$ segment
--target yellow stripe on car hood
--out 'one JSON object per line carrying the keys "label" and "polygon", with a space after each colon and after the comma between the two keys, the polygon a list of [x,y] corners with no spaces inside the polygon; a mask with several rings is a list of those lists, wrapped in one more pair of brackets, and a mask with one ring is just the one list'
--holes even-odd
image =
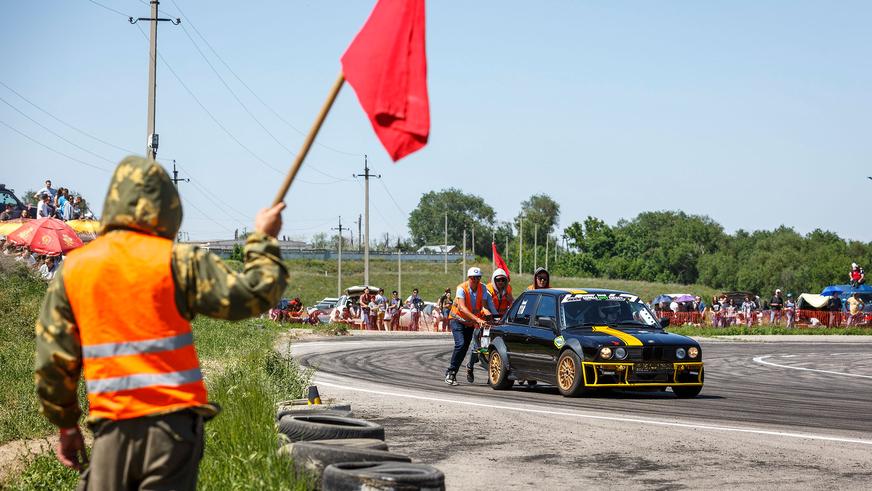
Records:
{"label": "yellow stripe on car hood", "polygon": [[611,328],[607,326],[595,326],[591,329],[595,332],[601,332],[618,338],[624,342],[628,346],[643,346],[642,341],[628,333],[615,329]]}

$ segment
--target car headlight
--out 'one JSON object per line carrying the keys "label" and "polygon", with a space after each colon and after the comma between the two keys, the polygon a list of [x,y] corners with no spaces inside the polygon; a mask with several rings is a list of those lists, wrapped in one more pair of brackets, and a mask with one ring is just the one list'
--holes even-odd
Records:
{"label": "car headlight", "polygon": [[601,358],[605,359],[609,359],[611,358],[613,354],[613,350],[609,347],[606,346],[601,348],[599,353]]}
{"label": "car headlight", "polygon": [[678,348],[676,351],[676,358],[680,360],[684,359],[686,357],[687,353],[685,349],[683,348]]}
{"label": "car headlight", "polygon": [[627,355],[626,349],[622,347],[619,347],[614,350],[614,357],[621,360],[626,359]]}
{"label": "car headlight", "polygon": [[699,356],[699,349],[696,347],[690,347],[687,351],[688,358],[695,359]]}

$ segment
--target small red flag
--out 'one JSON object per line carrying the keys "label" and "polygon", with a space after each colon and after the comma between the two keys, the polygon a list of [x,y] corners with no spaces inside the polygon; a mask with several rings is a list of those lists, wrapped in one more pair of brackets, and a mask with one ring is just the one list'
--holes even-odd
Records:
{"label": "small red flag", "polygon": [[509,269],[505,262],[498,252],[495,242],[492,242],[492,251],[494,263],[496,268],[502,268],[506,273],[507,277],[510,281],[510,274]]}
{"label": "small red flag", "polygon": [[354,90],[378,137],[394,162],[421,148],[427,143],[430,129],[428,96],[426,78],[425,30],[425,13],[424,0],[379,0],[365,24],[341,58],[342,69],[345,78]]}

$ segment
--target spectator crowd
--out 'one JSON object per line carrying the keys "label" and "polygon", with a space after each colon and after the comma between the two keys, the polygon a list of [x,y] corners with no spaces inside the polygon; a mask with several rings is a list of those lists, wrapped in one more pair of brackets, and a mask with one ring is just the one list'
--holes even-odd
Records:
{"label": "spectator crowd", "polygon": [[45,185],[34,194],[37,202],[36,209],[32,217],[30,211],[26,208],[18,215],[13,204],[8,203],[0,213],[0,221],[7,221],[16,218],[31,219],[49,217],[60,219],[64,221],[94,217],[88,210],[82,195],[73,195],[67,187],[53,188],[51,180],[46,180]]}

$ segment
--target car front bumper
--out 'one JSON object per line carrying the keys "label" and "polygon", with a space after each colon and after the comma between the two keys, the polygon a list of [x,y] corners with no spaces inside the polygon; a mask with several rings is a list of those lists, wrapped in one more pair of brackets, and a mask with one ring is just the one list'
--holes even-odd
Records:
{"label": "car front bumper", "polygon": [[647,363],[625,362],[582,362],[583,379],[585,387],[623,387],[627,388],[638,387],[695,386],[702,386],[704,378],[704,362],[667,362]]}

